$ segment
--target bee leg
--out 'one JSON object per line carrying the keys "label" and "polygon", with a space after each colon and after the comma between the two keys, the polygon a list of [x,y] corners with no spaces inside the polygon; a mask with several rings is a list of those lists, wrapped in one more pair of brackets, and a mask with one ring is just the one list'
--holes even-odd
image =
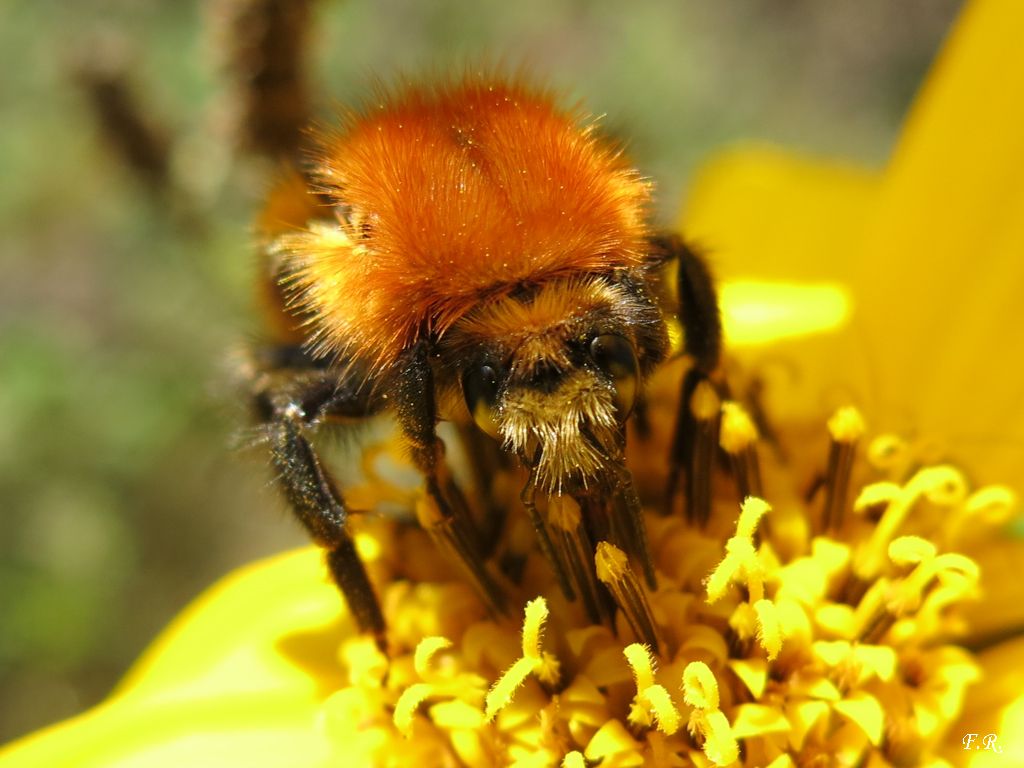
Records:
{"label": "bee leg", "polygon": [[717,414],[709,413],[716,397],[710,379],[719,363],[722,340],[722,329],[716,290],[707,264],[676,235],[654,238],[654,243],[664,251],[667,257],[677,260],[676,286],[679,303],[679,318],[685,334],[684,350],[694,361],[683,380],[678,414],[671,449],[666,502],[671,509],[684,469],[686,474],[685,496],[687,517],[692,522],[703,525],[710,516],[711,475],[717,439]]}
{"label": "bee leg", "polygon": [[309,441],[303,436],[301,419],[286,412],[268,426],[273,464],[278,473],[279,483],[292,509],[316,542],[327,550],[327,563],[333,577],[340,588],[361,630],[373,633],[379,645],[383,645],[385,626],[379,603],[347,527],[348,512],[342,497],[330,476],[323,467]]}
{"label": "bee leg", "polygon": [[255,405],[264,422],[263,426],[278,484],[294,513],[316,543],[326,550],[328,567],[360,629],[373,634],[379,647],[385,648],[385,623],[378,600],[365,568],[357,552],[347,524],[349,511],[333,479],[323,466],[307,435],[315,426],[319,417],[327,412],[358,416],[370,415],[368,399],[359,387],[349,387],[324,371],[279,371],[262,377],[264,381],[256,386]]}
{"label": "bee leg", "polygon": [[398,421],[408,444],[413,462],[425,478],[427,497],[419,518],[438,545],[454,554],[492,612],[502,615],[506,608],[505,594],[485,565],[485,548],[480,534],[473,522],[468,503],[451,474],[444,457],[444,446],[436,434],[437,412],[429,349],[426,343],[421,342],[410,348],[399,364],[396,383]]}

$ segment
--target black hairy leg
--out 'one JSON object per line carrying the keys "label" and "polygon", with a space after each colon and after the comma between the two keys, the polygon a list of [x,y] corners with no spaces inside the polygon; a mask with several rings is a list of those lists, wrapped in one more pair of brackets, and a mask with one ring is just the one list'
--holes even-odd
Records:
{"label": "black hairy leg", "polygon": [[685,477],[684,499],[687,518],[692,522],[703,525],[710,515],[711,493],[711,474],[717,447],[719,397],[711,377],[719,364],[722,341],[722,328],[716,289],[706,262],[676,235],[654,238],[653,243],[664,253],[667,260],[674,260],[676,265],[676,293],[678,300],[678,315],[684,331],[684,351],[692,359],[692,365],[685,375],[681,387],[678,412],[671,445],[666,497],[667,507],[671,508],[679,489],[680,477]]}
{"label": "black hairy leg", "polygon": [[396,395],[388,402],[358,367],[332,365],[309,356],[300,346],[286,345],[261,349],[254,355],[257,371],[252,384],[254,409],[269,448],[277,482],[292,510],[314,541],[327,551],[327,564],[361,630],[372,634],[383,649],[386,628],[380,605],[348,528],[349,511],[343,495],[315,449],[312,438],[324,422],[355,422],[381,413],[387,405],[393,406],[399,427],[410,450],[410,457],[425,479],[426,499],[417,511],[422,524],[436,542],[461,564],[487,604],[496,614],[504,611],[504,593],[485,566],[486,547],[472,518],[470,508],[447,467],[442,444],[436,434],[436,411],[433,378],[425,343],[412,348],[389,375],[394,377],[391,387],[385,388]]}
{"label": "black hairy leg", "polygon": [[257,352],[257,361],[267,366],[253,380],[253,400],[257,417],[261,421],[276,476],[276,482],[293,512],[315,542],[326,550],[328,567],[361,630],[373,634],[378,645],[385,648],[385,624],[379,602],[348,528],[349,511],[335,482],[323,465],[310,439],[324,419],[340,417],[360,419],[371,415],[380,409],[358,377],[348,380],[308,359],[299,347],[275,347]]}

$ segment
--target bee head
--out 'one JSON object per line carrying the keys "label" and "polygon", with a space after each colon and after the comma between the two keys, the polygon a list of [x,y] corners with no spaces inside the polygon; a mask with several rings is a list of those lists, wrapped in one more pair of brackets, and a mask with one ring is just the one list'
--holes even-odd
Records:
{"label": "bee head", "polygon": [[457,366],[464,404],[477,426],[500,441],[534,470],[537,485],[552,493],[592,485],[607,475],[608,466],[622,462],[624,425],[639,396],[643,377],[654,363],[664,331],[653,304],[626,286],[601,278],[590,277],[548,282],[536,290],[523,290],[486,302],[456,325],[441,347],[449,365]]}

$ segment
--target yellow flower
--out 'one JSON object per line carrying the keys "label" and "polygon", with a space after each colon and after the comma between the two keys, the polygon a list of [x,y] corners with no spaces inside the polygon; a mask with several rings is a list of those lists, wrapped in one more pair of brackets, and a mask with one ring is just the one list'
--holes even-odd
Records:
{"label": "yellow flower", "polygon": [[[880,175],[804,161],[769,150],[738,150],[712,163],[698,180],[686,213],[687,231],[711,252],[723,278],[735,391],[764,406],[766,419],[734,402],[722,403],[720,444],[731,464],[714,478],[713,514],[706,529],[691,527],[679,516],[646,516],[659,588],[650,592],[622,552],[604,541],[597,546],[597,573],[617,607],[613,626],[589,625],[580,606],[564,600],[547,565],[513,515],[504,546],[518,548],[522,569],[514,593],[524,608],[514,621],[492,619],[422,533],[386,519],[361,520],[358,543],[379,588],[389,625],[388,654],[356,632],[314,549],[287,554],[239,572],[209,592],[173,624],[107,702],[86,714],[18,742],[0,754],[0,766],[219,765],[421,765],[613,766],[866,764],[1024,764],[1024,622],[1024,595],[1014,574],[1024,547],[999,536],[1018,505],[1013,489],[991,483],[1001,477],[1016,482],[1024,438],[1024,412],[1019,403],[1024,258],[1024,164],[1024,7],[1011,0],[970,3],[916,105],[890,167]],[[630,447],[638,485],[655,498],[663,484],[658,434]],[[679,370],[669,369],[653,386],[651,409],[674,409]],[[402,491],[373,486],[361,492],[403,499]]]}

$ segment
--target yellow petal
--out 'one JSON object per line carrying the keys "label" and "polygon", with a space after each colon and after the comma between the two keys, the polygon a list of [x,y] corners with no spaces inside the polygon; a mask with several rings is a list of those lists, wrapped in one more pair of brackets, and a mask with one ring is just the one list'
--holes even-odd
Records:
{"label": "yellow petal", "polygon": [[[1024,59],[1019,42],[1024,36],[1024,7],[1015,0],[977,0],[968,5],[914,107],[884,178],[842,167],[786,157],[782,152],[760,149],[730,152],[709,164],[696,180],[681,227],[698,245],[706,248],[720,278],[841,283],[851,289],[854,315],[848,331],[773,345],[771,360],[784,362],[785,395],[767,390],[768,409],[779,415],[821,410],[843,400],[859,404],[874,418],[968,467],[977,478],[1016,478],[1024,461],[1024,397],[1020,397],[1024,366],[1024,301],[1024,173]],[[755,363],[766,358],[740,350],[740,356]]]}
{"label": "yellow petal", "polygon": [[731,725],[733,736],[737,739],[742,739],[774,733],[788,733],[792,727],[788,720],[777,707],[773,707],[754,704],[743,704],[736,708]]}
{"label": "yellow petal", "polygon": [[206,690],[215,693],[292,687],[325,696],[343,685],[345,681],[336,656],[342,639],[351,633],[351,626],[337,588],[327,580],[320,550],[310,547],[275,556],[237,570],[201,595],[166,628],[123,680],[116,693],[140,696],[201,696]]}
{"label": "yellow petal", "polygon": [[749,659],[730,659],[728,665],[755,698],[759,699],[765,691],[768,675],[768,666],[766,660],[762,658],[753,658]]}
{"label": "yellow petal", "polygon": [[790,734],[790,742],[797,750],[801,749],[807,736],[818,724],[826,721],[829,714],[829,705],[823,701],[796,701],[785,708],[786,719],[793,725]]}
{"label": "yellow petal", "polygon": [[[640,755],[641,746],[627,731],[620,720],[609,720],[594,736],[585,749],[585,756],[588,760],[597,761],[619,755]],[[643,763],[642,756],[638,764]]]}
{"label": "yellow petal", "polygon": [[978,602],[966,604],[964,611],[971,636],[975,643],[987,645],[1013,634],[1024,632],[1024,582],[1021,578],[1021,565],[1024,561],[1024,540],[1008,537],[998,542],[989,542],[972,554],[978,562],[981,572],[981,598]]}
{"label": "yellow petal", "polygon": [[464,701],[456,699],[449,701],[440,702],[430,707],[430,714],[432,722],[439,727],[454,729],[478,729],[485,723],[484,714],[477,708],[472,706]]}
{"label": "yellow petal", "polygon": [[800,284],[789,282],[777,282],[738,280],[724,282],[719,288],[725,343],[730,350],[772,343],[788,338],[837,330],[846,323],[851,312],[852,297],[843,285],[835,283]]}
{"label": "yellow petal", "polygon": [[32,735],[6,748],[0,755],[5,767],[67,764],[72,755],[76,766],[144,765],[151,766],[241,762],[255,767],[293,761],[314,762],[327,754],[328,741],[314,728],[322,701],[346,682],[336,654],[348,624],[337,589],[327,583],[319,551],[310,548],[280,555],[238,570],[202,595],[172,623],[144,655],[110,700],[81,716]]}
{"label": "yellow petal", "polygon": [[[793,326],[779,326],[779,338],[766,348],[752,345],[757,332],[741,319],[731,320],[732,312],[750,313],[757,302],[724,301],[725,325],[741,344],[730,352],[768,377],[763,404],[778,420],[823,413],[855,401],[850,395],[858,390],[849,374],[863,369],[864,354],[851,334],[831,332],[858,315],[857,298],[850,290],[855,261],[880,182],[877,175],[838,163],[802,159],[776,149],[759,147],[733,150],[714,158],[697,174],[679,227],[706,255],[728,298],[734,284],[762,283],[769,288],[762,302],[772,306],[787,299],[797,302],[788,320],[809,323],[803,335]],[[778,287],[798,282],[809,288],[808,294],[787,296]]]}
{"label": "yellow petal", "polygon": [[873,745],[878,746],[881,742],[884,731],[885,714],[880,703],[876,698],[858,690],[849,697],[833,704],[835,710],[846,717],[859,727],[867,736]]}
{"label": "yellow petal", "polygon": [[750,279],[786,282],[797,280],[806,283],[847,282],[853,271],[852,257],[877,188],[877,174],[844,164],[797,158],[779,149],[764,146],[730,150],[711,159],[695,176],[680,226],[697,247],[705,251],[716,274],[722,281]]}
{"label": "yellow petal", "polygon": [[[229,696],[134,706],[123,700],[41,732],[6,749],[0,755],[5,768],[73,765],[77,768],[104,768],[142,765],[155,768],[178,768],[185,765],[244,765],[253,767],[321,763],[329,754],[329,742],[315,730],[316,710],[303,698],[262,694],[253,697]],[[355,753],[353,765],[368,764]]]}
{"label": "yellow petal", "polygon": [[978,654],[975,659],[981,668],[981,683],[968,688],[962,715],[958,723],[951,731],[953,745],[958,734],[971,732],[1001,734],[1004,741],[1024,751],[1024,637],[1017,637]]}

